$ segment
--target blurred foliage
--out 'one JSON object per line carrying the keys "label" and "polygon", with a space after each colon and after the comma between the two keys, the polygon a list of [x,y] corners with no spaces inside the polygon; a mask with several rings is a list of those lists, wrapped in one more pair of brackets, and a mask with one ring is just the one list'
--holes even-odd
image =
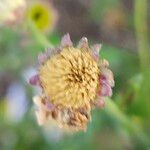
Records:
{"label": "blurred foliage", "polygon": [[101,18],[102,18],[105,11],[114,7],[119,4],[119,2],[118,4],[119,0],[111,0],[113,1],[107,0],[104,1],[100,0],[95,0],[90,2],[93,4],[91,4],[92,6],[90,10],[90,13],[93,18],[98,19],[99,19],[99,22]]}

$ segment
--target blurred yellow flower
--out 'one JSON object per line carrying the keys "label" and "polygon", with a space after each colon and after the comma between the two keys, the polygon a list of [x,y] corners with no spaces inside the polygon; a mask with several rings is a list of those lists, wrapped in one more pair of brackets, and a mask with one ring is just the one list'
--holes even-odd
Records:
{"label": "blurred yellow flower", "polygon": [[[18,14],[22,13],[22,8],[25,8],[26,4],[25,0],[1,0],[0,3],[0,12],[1,10],[0,17],[0,24],[5,23],[10,23],[15,21],[20,15]],[[21,8],[21,12],[20,10]]]}
{"label": "blurred yellow flower", "polygon": [[50,3],[39,2],[40,1],[36,2],[36,1],[34,2],[30,5],[28,10],[27,11],[27,18],[33,22],[39,30],[43,32],[52,30],[55,24],[56,20],[57,17],[56,12]]}

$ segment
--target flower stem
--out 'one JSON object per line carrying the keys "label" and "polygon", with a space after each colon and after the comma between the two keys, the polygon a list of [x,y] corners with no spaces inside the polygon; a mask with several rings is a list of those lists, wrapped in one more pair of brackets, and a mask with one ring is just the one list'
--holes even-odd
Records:
{"label": "flower stem", "polygon": [[142,71],[145,71],[145,69],[148,69],[150,63],[150,59],[149,50],[150,50],[148,39],[148,26],[147,22],[148,16],[147,10],[148,11],[147,7],[148,5],[148,0],[135,0],[134,3],[134,16],[135,28],[137,40],[138,48],[138,50],[140,61]]}
{"label": "flower stem", "polygon": [[150,141],[149,140],[148,138],[144,133],[141,128],[126,116],[117,106],[111,99],[108,99],[107,101],[105,110],[106,112],[107,113],[115,118],[122,126],[126,128],[129,132],[130,133],[139,139],[141,143],[145,146],[148,146]]}
{"label": "flower stem", "polygon": [[34,24],[33,22],[29,20],[27,24],[29,29],[31,32],[33,36],[34,36],[38,43],[40,43],[43,47],[47,48],[51,47],[52,49],[53,45],[45,36],[45,35],[42,34]]}

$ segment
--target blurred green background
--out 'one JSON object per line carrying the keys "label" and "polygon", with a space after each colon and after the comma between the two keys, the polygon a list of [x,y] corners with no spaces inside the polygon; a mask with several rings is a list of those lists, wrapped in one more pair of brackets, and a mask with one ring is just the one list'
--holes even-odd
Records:
{"label": "blurred green background", "polygon": [[[79,150],[83,149],[90,150],[150,150],[150,0],[52,0],[39,1],[37,0],[20,0],[23,3],[18,3],[19,0],[5,0],[7,1],[0,0],[0,7],[1,11],[0,20],[0,150]],[[42,127],[38,126],[34,112],[35,109],[33,105],[32,98],[40,89],[31,87],[28,83],[28,79],[36,72],[37,58],[38,53],[43,51],[46,47],[59,44],[61,36],[66,33],[70,33],[72,41],[76,43],[81,37],[86,36],[89,40],[90,44],[98,43],[102,43],[101,57],[109,60],[111,69],[114,73],[115,81],[115,85],[112,98],[106,100],[106,107],[103,109],[97,109],[92,112],[92,121],[88,125],[87,132],[80,132],[72,134],[63,133],[62,131],[50,126]]]}

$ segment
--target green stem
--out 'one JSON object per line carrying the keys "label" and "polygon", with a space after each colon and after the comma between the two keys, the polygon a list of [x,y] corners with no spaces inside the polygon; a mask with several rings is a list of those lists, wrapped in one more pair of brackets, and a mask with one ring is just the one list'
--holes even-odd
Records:
{"label": "green stem", "polygon": [[37,41],[39,43],[44,47],[47,48],[51,47],[52,49],[53,45],[45,36],[45,35],[42,34],[34,24],[32,21],[28,21],[28,23],[27,24],[29,29],[34,37]]}
{"label": "green stem", "polygon": [[138,51],[140,60],[141,67],[143,71],[149,67],[150,61],[149,49],[148,34],[148,26],[147,22],[148,16],[147,10],[148,11],[147,7],[148,5],[148,0],[135,0],[134,7],[134,18],[136,34],[138,47]]}
{"label": "green stem", "polygon": [[150,141],[149,140],[148,138],[144,133],[141,128],[130,119],[124,114],[122,112],[117,106],[111,99],[108,99],[107,101],[105,110],[107,114],[108,113],[111,116],[113,116],[115,120],[116,119],[121,125],[121,126],[125,127],[129,132],[130,133],[135,136],[140,140],[140,142],[146,146],[148,146]]}

